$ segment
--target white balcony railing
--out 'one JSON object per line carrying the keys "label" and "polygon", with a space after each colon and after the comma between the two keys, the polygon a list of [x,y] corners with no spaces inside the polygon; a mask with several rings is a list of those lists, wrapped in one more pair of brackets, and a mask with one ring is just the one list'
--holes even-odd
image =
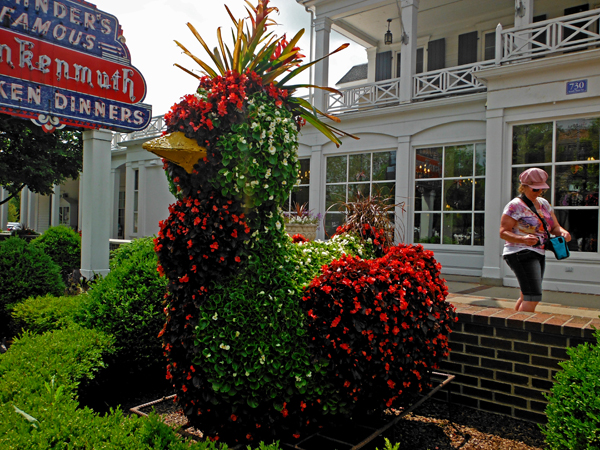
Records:
{"label": "white balcony railing", "polygon": [[370,108],[392,104],[396,104],[400,101],[399,97],[400,93],[400,78],[395,79],[391,79],[365,85],[340,90],[342,95],[330,93],[328,96],[328,112],[331,113],[354,110]]}
{"label": "white balcony railing", "polygon": [[456,93],[465,93],[485,90],[485,85],[478,80],[473,74],[478,71],[484,68],[495,66],[495,61],[486,61],[432,71],[418,74],[413,77],[413,99],[429,98],[450,95]]}
{"label": "white balcony railing", "polygon": [[599,24],[600,20],[600,10],[593,10],[535,23],[523,28],[513,28],[505,30],[499,24],[496,32],[496,63],[501,64],[561,52],[583,49],[600,44]]}
{"label": "white balcony railing", "polygon": [[[474,75],[477,71],[491,67],[569,51],[586,49],[600,46],[600,8],[591,11],[570,15],[535,23],[528,26],[503,30],[500,24],[496,31],[496,59],[417,74],[412,79],[413,100],[427,99],[443,96],[483,91],[485,87]],[[329,93],[327,113],[336,113],[366,109],[399,104],[401,78],[396,78],[339,90],[342,95]],[[115,133],[113,137],[113,149],[121,142],[159,136],[166,128],[163,116],[153,117],[149,126],[144,130],[132,133]]]}
{"label": "white balcony railing", "polygon": [[114,148],[118,147],[120,142],[130,141],[142,138],[149,138],[156,137],[161,135],[163,131],[166,131],[166,125],[164,119],[164,115],[156,116],[152,118],[148,126],[143,130],[130,133],[114,133],[112,140],[112,147]]}

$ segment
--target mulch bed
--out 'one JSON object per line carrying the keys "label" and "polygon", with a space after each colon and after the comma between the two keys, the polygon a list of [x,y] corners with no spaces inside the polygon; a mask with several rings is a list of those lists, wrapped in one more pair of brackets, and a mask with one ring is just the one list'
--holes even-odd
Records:
{"label": "mulch bed", "polygon": [[[407,415],[384,435],[393,443],[400,442],[400,450],[448,450],[452,449],[513,450],[541,450],[545,448],[543,435],[538,425],[536,424],[470,408],[434,400],[429,400]],[[185,429],[184,436],[201,439],[202,433],[192,428],[186,428],[187,420],[178,406],[170,398],[154,405],[139,409],[146,414],[153,410],[162,417],[165,422],[173,427]],[[315,438],[310,446],[310,450],[320,450],[321,447],[327,450],[336,450],[331,447],[331,442],[319,445],[319,439]],[[383,437],[363,447],[366,450],[383,450]],[[282,449],[292,449],[292,446],[281,445]],[[351,447],[340,446],[339,450]]]}

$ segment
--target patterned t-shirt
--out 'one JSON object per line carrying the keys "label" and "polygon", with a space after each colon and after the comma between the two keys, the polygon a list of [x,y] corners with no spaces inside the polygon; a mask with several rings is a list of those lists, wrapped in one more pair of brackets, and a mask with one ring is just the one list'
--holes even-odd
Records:
{"label": "patterned t-shirt", "polygon": [[[503,255],[515,253],[524,249],[529,249],[537,252],[541,254],[545,253],[544,246],[547,236],[541,221],[534,213],[518,196],[509,202],[504,209],[503,213],[516,220],[518,224],[510,231],[519,236],[534,235],[539,238],[539,243],[534,246],[528,246],[524,244],[511,243],[506,241],[503,251]],[[549,230],[554,229],[554,224],[551,213],[552,209],[549,203],[546,199],[539,197],[538,202],[542,208],[538,208],[538,213],[543,215]]]}

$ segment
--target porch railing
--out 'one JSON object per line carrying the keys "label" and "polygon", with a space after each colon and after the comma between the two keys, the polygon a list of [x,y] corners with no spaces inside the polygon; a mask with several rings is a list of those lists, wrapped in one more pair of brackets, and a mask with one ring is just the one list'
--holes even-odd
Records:
{"label": "porch railing", "polygon": [[112,147],[114,148],[118,147],[120,142],[130,141],[142,138],[149,138],[159,136],[162,132],[166,130],[166,124],[164,120],[164,115],[156,116],[152,118],[148,126],[143,130],[130,133],[114,133],[112,140]]}
{"label": "porch railing", "polygon": [[600,10],[593,10],[535,23],[523,28],[513,28],[505,30],[499,24],[496,30],[496,64],[507,63],[555,53],[583,49],[600,43],[599,25],[600,19]]}
{"label": "porch railing", "polygon": [[416,99],[436,97],[454,94],[459,92],[464,93],[480,91],[486,89],[485,85],[472,74],[484,68],[495,66],[495,61],[485,61],[476,63],[432,71],[418,74],[413,77],[413,98]]}
{"label": "porch railing", "polygon": [[346,111],[364,109],[397,103],[400,101],[400,78],[396,78],[345,89],[340,89],[342,95],[330,93],[328,96],[328,112],[332,113]]}

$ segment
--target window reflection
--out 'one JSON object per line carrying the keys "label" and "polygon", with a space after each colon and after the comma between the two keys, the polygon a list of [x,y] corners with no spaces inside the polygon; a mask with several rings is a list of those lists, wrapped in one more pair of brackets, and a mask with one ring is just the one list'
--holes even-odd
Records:
{"label": "window reflection", "polygon": [[442,158],[442,153],[443,149],[441,147],[435,148],[416,149],[416,165],[415,170],[416,178],[441,178]]}
{"label": "window reflection", "polygon": [[462,145],[460,146],[455,146],[445,147],[444,173],[445,177],[456,177],[473,176],[473,145]]}
{"label": "window reflection", "polygon": [[513,147],[512,160],[513,164],[534,164],[548,162],[552,160],[553,122],[536,124],[518,125],[513,127]]}
{"label": "window reflection", "polygon": [[562,121],[556,121],[557,131],[556,162],[569,161],[576,161],[599,160],[599,123],[600,119],[581,119]]}
{"label": "window reflection", "polygon": [[599,164],[573,164],[575,165],[556,166],[555,198],[555,206],[598,206],[599,170]]}
{"label": "window reflection", "polygon": [[414,243],[425,243],[440,244],[440,232],[441,214],[423,213],[415,214],[414,219]]}

